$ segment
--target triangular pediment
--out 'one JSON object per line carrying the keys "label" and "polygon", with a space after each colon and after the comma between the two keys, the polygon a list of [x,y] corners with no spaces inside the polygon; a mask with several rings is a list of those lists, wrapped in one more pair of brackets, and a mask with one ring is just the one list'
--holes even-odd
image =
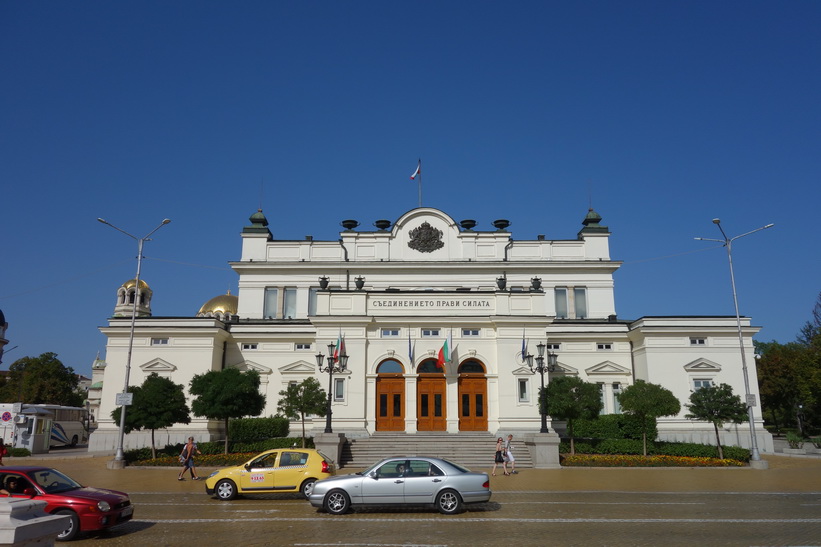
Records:
{"label": "triangular pediment", "polygon": [[531,375],[534,373],[526,366],[520,366],[512,371],[513,376],[514,375]]}
{"label": "triangular pediment", "polygon": [[684,365],[684,369],[689,372],[721,372],[721,366],[714,362],[703,358],[701,358]]}
{"label": "triangular pediment", "polygon": [[255,370],[261,375],[270,375],[274,371],[270,368],[250,361],[245,361],[234,365],[230,365],[231,368],[235,368],[243,372],[251,370]]}
{"label": "triangular pediment", "polygon": [[151,374],[152,372],[163,373],[168,373],[173,372],[177,370],[176,366],[162,359],[158,358],[144,364],[139,367],[145,374]]}
{"label": "triangular pediment", "polygon": [[277,370],[282,374],[299,375],[314,374],[316,370],[316,365],[303,360],[300,360],[281,367]]}
{"label": "triangular pediment", "polygon": [[585,370],[585,371],[588,376],[593,375],[631,375],[631,370],[610,361],[604,361]]}
{"label": "triangular pediment", "polygon": [[578,370],[574,367],[558,362],[555,373],[557,374],[570,375],[578,375]]}

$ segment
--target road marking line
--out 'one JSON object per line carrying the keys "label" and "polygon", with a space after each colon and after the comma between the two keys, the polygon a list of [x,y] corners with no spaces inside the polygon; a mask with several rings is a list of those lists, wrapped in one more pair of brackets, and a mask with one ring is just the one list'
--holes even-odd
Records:
{"label": "road marking line", "polygon": [[[458,518],[454,519],[444,518],[408,518],[407,515],[402,515],[403,522],[425,522],[467,524],[481,522],[557,523],[604,523],[608,524],[621,523],[635,523],[656,524],[660,523],[681,524],[697,523],[702,524],[720,524],[733,523],[756,524],[765,523],[780,524],[809,523],[816,524],[821,523],[821,518],[789,519],[731,518],[719,518],[715,519],[693,518],[666,519],[662,518],[533,518]],[[205,519],[178,519],[134,520],[130,522],[149,524],[198,524],[203,523],[270,522],[271,519],[259,518],[238,519],[222,518],[209,518]],[[397,519],[381,518],[356,518],[347,520],[348,523],[374,522],[389,523]],[[288,521],[317,522],[317,517],[305,518],[286,517],[282,519]],[[326,520],[342,523],[342,521],[327,515]]]}

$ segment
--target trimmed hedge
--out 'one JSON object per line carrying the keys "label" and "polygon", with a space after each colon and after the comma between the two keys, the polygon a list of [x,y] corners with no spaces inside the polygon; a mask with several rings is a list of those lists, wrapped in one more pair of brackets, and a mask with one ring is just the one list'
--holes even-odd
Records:
{"label": "trimmed hedge", "polygon": [[[127,463],[131,464],[137,462],[147,465],[179,465],[177,458],[183,449],[184,443],[173,444],[157,449],[157,458],[156,463],[152,463],[151,447],[145,447],[125,451],[124,456]],[[229,454],[243,454],[243,462],[253,455],[268,450],[280,448],[301,447],[301,438],[282,437],[252,442],[229,442]],[[224,441],[209,442],[197,443],[197,447],[203,455],[214,456],[224,455]],[[313,438],[306,438],[306,448],[314,448]]]}
{"label": "trimmed hedge", "polygon": [[[629,455],[643,455],[642,441],[632,439],[603,439],[601,440],[587,440],[575,442],[575,454]],[[697,458],[718,458],[718,447],[713,445],[707,445],[692,443],[658,442],[648,442],[647,449],[648,455],[661,455]],[[750,461],[750,453],[748,449],[732,446],[722,447],[725,459],[732,459],[746,462]],[[559,448],[560,454],[570,454],[570,449],[569,441],[562,441]]]}
{"label": "trimmed hedge", "polygon": [[276,416],[265,418],[246,418],[230,420],[228,426],[228,437],[231,441],[242,442],[254,442],[262,440],[280,437],[288,437],[290,424],[288,419],[283,417]]}
{"label": "trimmed hedge", "polygon": [[[611,414],[609,415],[602,415],[594,419],[580,419],[574,421],[574,434],[576,439],[582,438],[597,439],[642,439],[643,430],[641,420],[629,414]],[[658,435],[657,427],[654,420],[647,432],[648,439],[655,439]]]}

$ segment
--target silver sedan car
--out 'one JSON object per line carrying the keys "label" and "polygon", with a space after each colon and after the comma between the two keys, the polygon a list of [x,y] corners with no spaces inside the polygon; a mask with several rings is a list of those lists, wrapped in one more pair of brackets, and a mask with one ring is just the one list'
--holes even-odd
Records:
{"label": "silver sedan car", "polygon": [[476,473],[450,461],[431,457],[399,456],[382,460],[370,468],[360,473],[330,477],[316,482],[309,498],[311,505],[332,514],[345,514],[352,507],[370,505],[432,505],[443,514],[455,514],[461,512],[465,504],[487,502],[491,496],[488,473]]}

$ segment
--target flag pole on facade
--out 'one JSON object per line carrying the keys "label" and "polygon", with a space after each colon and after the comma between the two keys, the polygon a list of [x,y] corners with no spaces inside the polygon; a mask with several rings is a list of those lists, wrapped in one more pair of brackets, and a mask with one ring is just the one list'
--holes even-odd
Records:
{"label": "flag pole on facade", "polygon": [[421,209],[422,205],[422,188],[421,165],[421,157],[418,161],[417,168],[411,176],[411,180],[414,180],[418,178],[418,205]]}
{"label": "flag pole on facade", "polygon": [[522,344],[521,353],[521,357],[523,364],[526,360],[527,350],[527,342],[525,336],[525,330],[523,327]]}
{"label": "flag pole on facade", "polygon": [[412,341],[411,343],[410,327],[408,327],[408,353],[410,361],[411,366],[413,366],[414,362],[414,355]]}
{"label": "flag pole on facade", "polygon": [[452,358],[451,354],[452,350],[452,328],[449,334],[439,351],[437,361],[437,367],[444,369],[444,365],[451,362]]}

